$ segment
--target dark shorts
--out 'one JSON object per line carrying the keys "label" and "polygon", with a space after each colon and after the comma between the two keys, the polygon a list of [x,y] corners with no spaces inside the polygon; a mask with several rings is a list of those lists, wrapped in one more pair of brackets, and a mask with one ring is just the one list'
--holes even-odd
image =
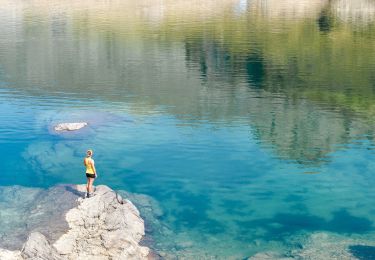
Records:
{"label": "dark shorts", "polygon": [[86,177],[89,178],[96,178],[96,175],[94,174],[86,173]]}

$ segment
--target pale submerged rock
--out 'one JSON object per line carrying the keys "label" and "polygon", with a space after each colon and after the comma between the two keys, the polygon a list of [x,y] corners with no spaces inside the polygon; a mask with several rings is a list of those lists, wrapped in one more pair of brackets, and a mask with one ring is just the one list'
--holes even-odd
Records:
{"label": "pale submerged rock", "polygon": [[[307,237],[301,236],[296,238],[302,242],[301,248],[293,249],[285,253],[275,252],[261,252],[249,257],[249,260],[290,260],[294,259],[309,260],[356,260],[362,258],[357,258],[350,249],[350,247],[355,245],[372,247],[375,246],[373,240],[357,239],[326,232],[319,232],[308,235]],[[368,259],[372,259],[370,255]]]}
{"label": "pale submerged rock", "polygon": [[273,252],[260,252],[262,253],[257,253],[257,254],[249,258],[249,260],[293,260],[294,258],[285,257],[277,253]]}
{"label": "pale submerged rock", "polygon": [[303,249],[292,252],[294,257],[298,258],[316,260],[324,259],[341,260],[353,260],[358,259],[352,255],[348,249],[351,244],[363,243],[362,242],[331,234],[321,232],[319,233],[315,233],[311,235],[306,242]]}
{"label": "pale submerged rock", "polygon": [[69,227],[65,219],[65,215],[67,211],[77,206],[77,198],[83,195],[74,193],[74,185],[58,185],[48,189],[30,188],[19,186],[0,187],[0,206],[1,210],[0,219],[0,247],[9,250],[19,250],[27,240],[31,232],[41,232],[47,239],[51,244],[58,239]]}
{"label": "pale submerged rock", "polygon": [[78,130],[88,125],[86,122],[76,122],[74,123],[63,123],[57,124],[54,128],[55,131],[73,131]]}

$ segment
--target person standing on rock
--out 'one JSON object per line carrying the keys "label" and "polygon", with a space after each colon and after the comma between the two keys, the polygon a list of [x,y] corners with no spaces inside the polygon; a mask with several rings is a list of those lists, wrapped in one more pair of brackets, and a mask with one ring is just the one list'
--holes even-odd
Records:
{"label": "person standing on rock", "polygon": [[86,155],[86,156],[84,159],[84,164],[86,167],[86,171],[87,183],[86,187],[87,191],[87,193],[86,197],[89,198],[91,195],[92,197],[93,190],[94,192],[93,185],[94,181],[97,176],[95,165],[94,161],[92,157],[93,155],[93,151],[91,150],[87,150]]}

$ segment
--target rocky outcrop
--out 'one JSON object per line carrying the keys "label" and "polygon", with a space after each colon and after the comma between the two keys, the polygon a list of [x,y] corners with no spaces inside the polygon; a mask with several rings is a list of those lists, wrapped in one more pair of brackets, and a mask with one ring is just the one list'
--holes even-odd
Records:
{"label": "rocky outcrop", "polygon": [[54,128],[55,131],[73,131],[78,130],[88,125],[86,122],[77,122],[75,123],[61,123],[57,124]]}
{"label": "rocky outcrop", "polygon": [[[144,235],[144,223],[136,207],[128,200],[123,200],[122,197],[106,186],[101,185],[97,187],[93,197],[85,199],[81,197],[76,198],[77,205],[66,212],[65,219],[68,226],[67,230],[57,239],[53,240],[44,235],[45,232],[32,232],[21,249],[17,250],[0,249],[0,259],[9,260],[39,259],[58,260],[70,260],[91,259],[95,260],[116,259],[148,259],[150,252],[149,248],[138,245]],[[74,193],[83,195],[85,187],[82,184],[69,191]]]}

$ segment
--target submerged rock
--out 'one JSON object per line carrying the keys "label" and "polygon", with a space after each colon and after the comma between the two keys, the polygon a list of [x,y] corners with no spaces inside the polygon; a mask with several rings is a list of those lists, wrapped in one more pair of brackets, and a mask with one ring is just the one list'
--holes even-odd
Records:
{"label": "submerged rock", "polygon": [[278,253],[274,252],[261,252],[249,258],[249,260],[292,260],[295,258],[287,257],[286,257]]}
{"label": "submerged rock", "polygon": [[352,255],[349,249],[349,245],[356,242],[356,240],[328,233],[320,232],[311,235],[303,245],[303,249],[295,250],[291,252],[294,258],[307,259],[315,260],[326,259],[347,260],[351,260],[358,259],[353,255]]}
{"label": "submerged rock", "polygon": [[[338,235],[333,233],[318,232],[305,236],[298,236],[292,239],[302,241],[301,248],[296,249],[292,249],[289,251],[284,253],[276,252],[260,252],[249,258],[249,260],[281,260],[294,259],[323,260],[321,259],[344,260],[369,259],[374,259],[370,249],[373,248],[375,253],[374,241],[370,240],[354,238]],[[353,250],[353,248],[360,248],[361,252]]]}
{"label": "submerged rock", "polygon": [[78,130],[88,125],[86,122],[77,122],[75,123],[61,123],[57,124],[54,128],[55,131],[73,131]]}
{"label": "submerged rock", "polygon": [[77,199],[83,195],[76,190],[76,185],[58,185],[48,189],[30,188],[15,186],[0,187],[0,206],[1,210],[0,219],[0,247],[9,250],[13,250],[20,249],[27,239],[29,234],[33,232],[39,232],[45,235],[51,244],[67,231],[69,227],[64,215],[70,210],[78,205]]}
{"label": "submerged rock", "polygon": [[[144,246],[140,246],[139,243],[144,235],[144,223],[136,207],[128,200],[124,200],[112,190],[106,186],[97,186],[94,196],[87,199],[82,199],[85,189],[84,185],[67,186],[67,191],[75,194],[70,199],[77,203],[65,213],[65,221],[67,226],[64,234],[60,235],[57,239],[51,239],[51,232],[48,232],[48,228],[53,230],[54,226],[39,228],[40,232],[32,232],[29,236],[25,244],[17,250],[0,249],[0,259],[24,260],[25,259],[48,259],[55,260],[66,259],[70,260],[89,259],[148,259],[150,252],[149,248]],[[50,188],[45,196],[56,196],[66,203],[64,197],[60,197],[56,192],[56,188]],[[51,217],[50,222],[55,223],[54,218],[57,216],[49,215]],[[57,193],[61,190],[62,184],[57,191]]]}

